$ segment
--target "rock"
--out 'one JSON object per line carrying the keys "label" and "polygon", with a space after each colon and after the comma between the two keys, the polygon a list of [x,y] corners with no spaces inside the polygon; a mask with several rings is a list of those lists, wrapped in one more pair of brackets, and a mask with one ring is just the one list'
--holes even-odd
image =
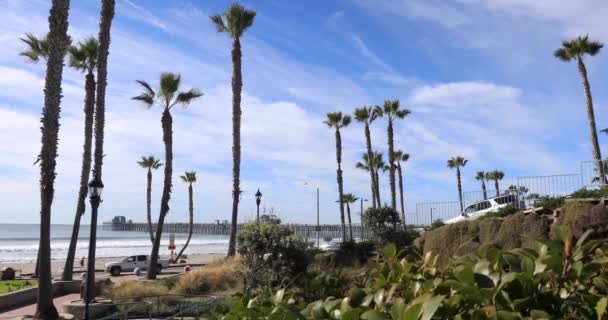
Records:
{"label": "rock", "polygon": [[494,243],[496,235],[502,224],[503,220],[499,218],[487,218],[479,221],[479,241],[481,244]]}
{"label": "rock", "polygon": [[478,238],[479,228],[477,221],[462,221],[462,222],[446,225],[424,233],[423,248],[423,253],[426,254],[431,251],[433,255],[439,255],[440,264],[447,261],[451,256],[455,255],[460,256],[475,252],[479,246]]}
{"label": "rock", "polygon": [[550,216],[548,216],[537,212],[533,212],[526,215],[523,222],[522,228],[522,232],[520,237],[521,245],[525,247],[529,246],[536,241],[545,239],[549,238],[551,221]]}
{"label": "rock", "polygon": [[521,240],[520,236],[523,231],[523,224],[526,216],[524,212],[519,212],[505,218],[496,234],[494,243],[499,247],[503,249],[508,249],[517,248],[521,246]]}
{"label": "rock", "polygon": [[596,204],[591,201],[567,201],[563,207],[560,214],[557,218],[555,225],[567,226],[571,231],[573,236],[576,238],[580,237],[585,231],[589,229],[602,227],[608,224],[608,210],[602,201]]}

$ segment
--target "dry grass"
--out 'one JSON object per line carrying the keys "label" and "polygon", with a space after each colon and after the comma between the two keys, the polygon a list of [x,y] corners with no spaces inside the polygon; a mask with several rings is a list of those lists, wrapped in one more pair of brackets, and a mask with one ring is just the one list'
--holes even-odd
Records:
{"label": "dry grass", "polygon": [[169,293],[169,289],[164,286],[158,284],[150,283],[146,283],[138,281],[122,281],[106,288],[103,293],[103,296],[108,298],[115,299],[135,297],[147,297],[152,296],[163,295]]}
{"label": "dry grass", "polygon": [[215,293],[230,290],[242,286],[242,275],[241,270],[244,268],[239,258],[230,258],[215,261],[202,268],[198,268],[183,276],[182,275],[173,289],[173,293],[188,294],[200,294]]}

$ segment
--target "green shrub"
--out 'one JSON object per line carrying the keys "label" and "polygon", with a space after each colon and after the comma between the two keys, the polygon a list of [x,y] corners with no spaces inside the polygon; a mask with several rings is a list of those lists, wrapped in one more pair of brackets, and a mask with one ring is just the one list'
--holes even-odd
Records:
{"label": "green shrub", "polygon": [[363,286],[356,282],[346,295],[333,296],[328,293],[315,301],[302,301],[288,290],[282,289],[271,295],[235,298],[223,319],[417,319],[606,319],[608,300],[608,247],[606,239],[586,241],[590,233],[586,233],[575,243],[567,228],[556,230],[554,239],[537,242],[530,248],[501,251],[497,249],[488,251],[488,257],[467,256],[452,260],[445,272],[438,268],[438,259],[426,254],[421,261],[411,262],[402,259],[396,246],[390,245],[381,250],[384,261],[368,273],[368,279]]}
{"label": "green shrub", "polygon": [[437,220],[433,221],[428,229],[428,230],[432,230],[443,226],[446,224],[440,219],[435,219]]}
{"label": "green shrub", "polygon": [[536,208],[542,207],[546,209],[553,210],[562,207],[565,202],[565,197],[560,197],[542,196],[537,199],[534,200],[533,206]]}
{"label": "green shrub", "polygon": [[249,224],[237,235],[238,250],[246,270],[245,279],[247,291],[263,286],[276,286],[290,282],[296,276],[306,271],[312,259],[309,249],[311,244],[301,237],[292,234],[290,230],[278,223],[266,223],[262,222]]}
{"label": "green shrub", "polygon": [[507,206],[500,208],[496,211],[488,213],[480,217],[479,220],[480,220],[497,217],[499,218],[503,218],[514,214],[518,212],[519,210],[510,205],[507,205]]}
{"label": "green shrub", "polygon": [[361,265],[365,264],[368,259],[370,255],[376,248],[376,243],[372,241],[354,242],[356,241],[346,241],[348,242],[341,243],[338,249],[332,254],[334,255],[332,261],[334,267],[345,266]]}

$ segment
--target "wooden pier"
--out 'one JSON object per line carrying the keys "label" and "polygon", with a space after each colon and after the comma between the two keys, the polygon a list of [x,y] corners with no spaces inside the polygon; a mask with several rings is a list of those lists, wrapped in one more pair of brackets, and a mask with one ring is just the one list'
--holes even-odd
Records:
{"label": "wooden pier", "polygon": [[[320,239],[330,238],[332,239],[341,238],[341,225],[323,224],[318,226],[315,224],[281,224],[296,234],[302,236],[308,239],[316,239],[318,229]],[[140,232],[149,232],[148,223],[143,223],[133,222],[115,218],[112,222],[103,222],[103,230],[109,231]],[[208,223],[195,223],[193,226],[193,233],[207,235],[224,235],[228,236],[230,232],[230,224],[225,221],[224,222]],[[163,226],[163,233],[188,233],[189,223],[165,223]],[[371,235],[370,231],[360,224],[352,224],[353,238],[364,239],[369,239]],[[246,225],[241,223],[237,225],[237,232],[241,230]],[[153,224],[154,230],[157,224]]]}

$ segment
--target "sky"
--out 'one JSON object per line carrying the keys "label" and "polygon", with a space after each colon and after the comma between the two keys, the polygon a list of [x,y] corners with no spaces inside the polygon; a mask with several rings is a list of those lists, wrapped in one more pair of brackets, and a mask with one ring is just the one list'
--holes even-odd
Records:
{"label": "sky", "polygon": [[[514,182],[516,177],[576,173],[591,154],[582,87],[575,63],[560,62],[551,55],[563,40],[586,34],[597,41],[608,42],[608,2],[601,0],[560,1],[546,0],[360,0],[310,1],[249,0],[241,3],[257,12],[254,24],[242,38],[243,62],[242,145],[240,222],[255,217],[255,191],[259,188],[263,194],[262,209],[272,210],[286,222],[315,223],[315,185],[320,189],[321,223],[339,223],[334,133],[322,123],[328,111],[351,113],[358,107],[382,104],[385,99],[398,99],[412,114],[395,124],[395,145],[412,156],[404,166],[405,203],[408,214],[415,212],[416,203],[457,200],[455,172],[446,168],[446,160],[459,154],[470,161],[463,170],[463,190],[480,190],[475,171],[500,169],[506,174],[504,186]],[[146,171],[136,164],[142,155],[164,158],[159,107],[148,109],[130,98],[142,92],[135,80],[145,80],[157,88],[160,72],[181,73],[183,89],[199,88],[205,95],[184,109],[174,108],[174,187],[167,221],[187,221],[187,185],[177,178],[185,171],[198,171],[198,180],[194,187],[195,220],[208,222],[230,218],[232,166],[231,82],[230,38],[217,32],[207,16],[225,11],[230,1],[173,1],[116,0],[116,15],[113,22],[108,70],[103,201],[99,220],[106,221],[119,214],[138,222],[145,219]],[[29,64],[19,53],[25,49],[20,39],[27,32],[43,36],[48,30],[49,0],[0,0],[0,133],[0,223],[36,223],[39,219],[39,167],[33,164],[40,149],[40,116],[43,100],[44,64]],[[71,223],[76,207],[83,139],[84,74],[65,67],[58,162],[52,223]],[[370,200],[369,175],[354,166],[365,150],[363,125],[355,122],[343,130],[343,163],[345,191]],[[606,81],[608,73],[608,52],[601,52],[598,56],[586,60],[599,130],[608,126]],[[99,1],[72,0],[68,32],[76,42],[98,33]],[[386,119],[376,119],[371,128],[374,148],[387,154]],[[152,213],[157,217],[161,191],[162,169],[154,173]],[[388,177],[385,173],[381,178],[383,202],[389,200]],[[358,204],[353,209],[353,221],[359,221]],[[603,150],[608,137],[600,135]]]}

